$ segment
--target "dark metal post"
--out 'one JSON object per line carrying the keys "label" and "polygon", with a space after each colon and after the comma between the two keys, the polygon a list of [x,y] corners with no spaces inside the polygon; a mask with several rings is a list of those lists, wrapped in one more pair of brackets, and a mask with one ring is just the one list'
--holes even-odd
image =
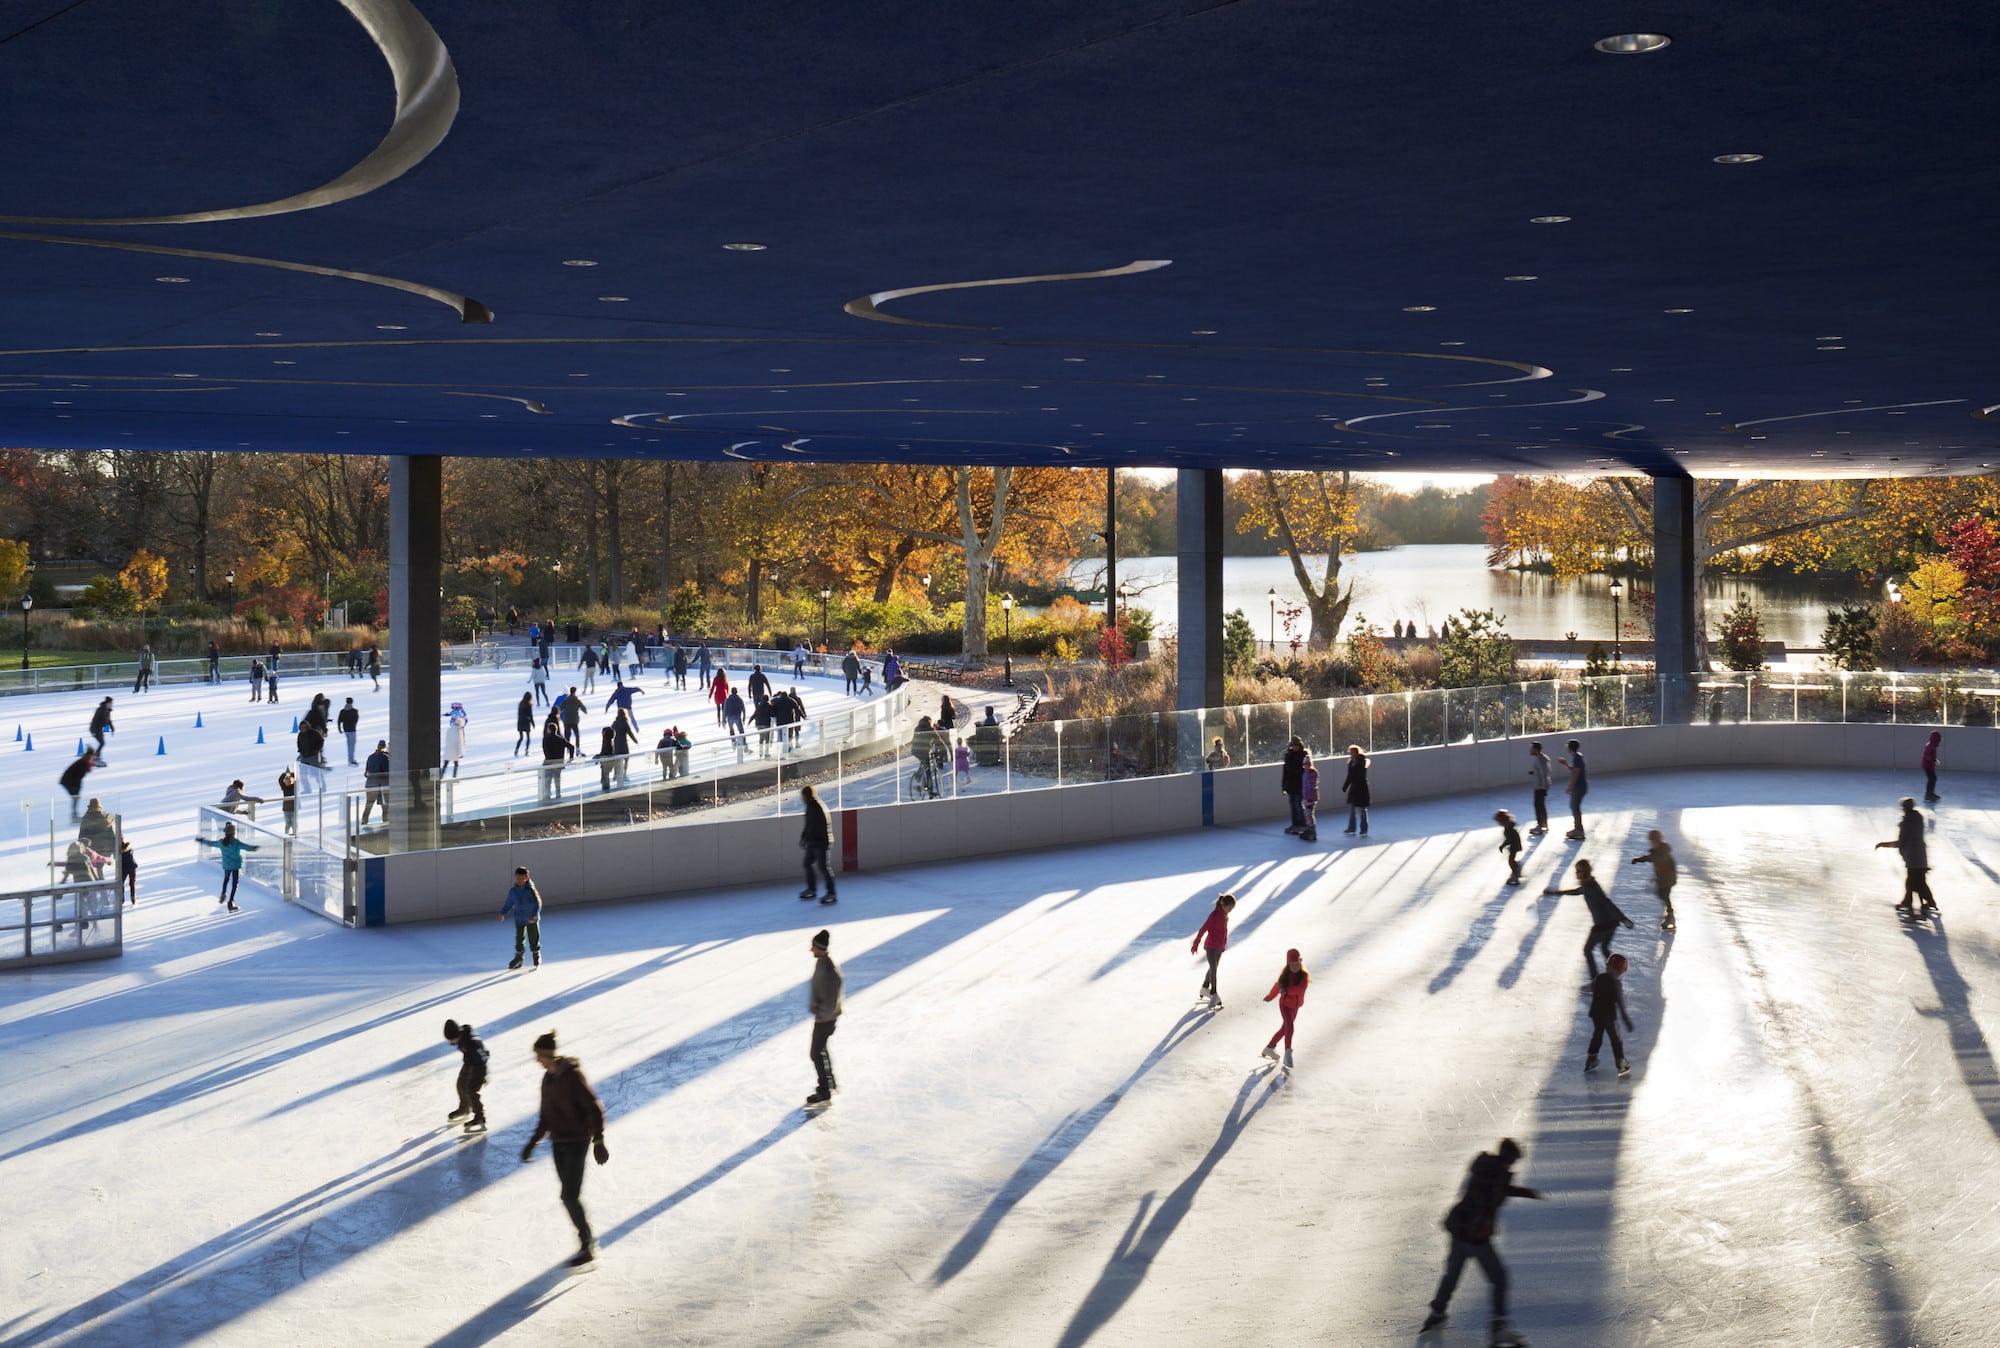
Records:
{"label": "dark metal post", "polygon": [[440,609],[442,510],[441,457],[429,455],[390,458],[390,546],[389,591],[392,668],[389,694],[389,746],[391,774],[388,812],[391,851],[425,850],[436,846],[435,778],[441,745],[441,702],[439,661]]}

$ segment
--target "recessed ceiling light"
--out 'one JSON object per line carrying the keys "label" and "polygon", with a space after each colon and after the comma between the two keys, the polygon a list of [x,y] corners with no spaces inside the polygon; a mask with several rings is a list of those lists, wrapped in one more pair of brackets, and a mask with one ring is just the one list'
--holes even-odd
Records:
{"label": "recessed ceiling light", "polygon": [[1686,314],[1694,311],[1690,308],[1682,307],[1665,309],[1661,312],[1668,314]]}
{"label": "recessed ceiling light", "polygon": [[1439,342],[1440,346],[1453,347],[1462,346],[1466,344],[1463,340],[1448,340]]}
{"label": "recessed ceiling light", "polygon": [[1632,372],[1633,367],[1611,367],[1610,372]]}
{"label": "recessed ceiling light", "polygon": [[51,405],[64,406],[72,405],[72,402],[67,400],[53,400]]}
{"label": "recessed ceiling light", "polygon": [[593,267],[599,264],[595,260],[579,259],[569,259],[563,261],[562,265],[570,267]]}
{"label": "recessed ceiling light", "polygon": [[170,377],[178,379],[193,379],[201,377],[197,373],[187,372],[177,372],[170,375]]}
{"label": "recessed ceiling light", "polygon": [[1656,398],[1652,400],[1657,403],[1667,403],[1674,402],[1676,399],[1668,397],[1669,398]]}
{"label": "recessed ceiling light", "polygon": [[1046,412],[1055,412],[1061,410],[1056,407],[1044,407],[1039,410]]}
{"label": "recessed ceiling light", "polygon": [[1595,49],[1608,54],[1644,54],[1660,50],[1670,44],[1671,39],[1667,35],[1656,33],[1628,33],[1604,37],[1593,43]]}
{"label": "recessed ceiling light", "polygon": [[599,302],[628,302],[628,297],[620,295],[606,295],[598,297]]}
{"label": "recessed ceiling light", "polygon": [[282,333],[273,331],[261,331],[254,334],[260,337],[278,337],[283,335]]}
{"label": "recessed ceiling light", "polygon": [[288,366],[296,364],[296,361],[288,359],[279,359],[272,362],[275,365]]}
{"label": "recessed ceiling light", "polygon": [[188,283],[190,278],[178,276],[159,276],[155,278],[156,282],[162,283],[177,284]]}
{"label": "recessed ceiling light", "polygon": [[986,358],[973,356],[975,357],[962,357],[958,358],[961,363],[983,363]]}
{"label": "recessed ceiling light", "polygon": [[375,325],[377,330],[392,331],[406,330],[406,325],[398,324],[379,324]]}
{"label": "recessed ceiling light", "polygon": [[1841,351],[1847,348],[1843,345],[1834,344],[1836,345],[1822,345],[1817,347],[1816,350],[1824,352],[1831,351]]}
{"label": "recessed ceiling light", "polygon": [[571,378],[585,378],[590,377],[588,373],[576,372],[572,372],[567,376]]}
{"label": "recessed ceiling light", "polygon": [[1544,215],[1531,218],[1531,223],[1544,224],[1554,224],[1571,222],[1572,217],[1565,215]]}
{"label": "recessed ceiling light", "polygon": [[1191,335],[1216,335],[1216,330],[1192,330]]}
{"label": "recessed ceiling light", "polygon": [[745,242],[732,242],[723,245],[726,250],[748,252],[765,250],[767,245],[761,243]]}
{"label": "recessed ceiling light", "polygon": [[1743,164],[1760,162],[1765,156],[1755,153],[1730,153],[1715,156],[1712,161],[1719,164]]}
{"label": "recessed ceiling light", "polygon": [[497,414],[479,414],[481,419],[497,419]]}
{"label": "recessed ceiling light", "polygon": [[1845,338],[1838,336],[1823,336],[1816,338],[1817,341],[1826,343],[1841,342]]}
{"label": "recessed ceiling light", "polygon": [[1533,281],[1539,279],[1537,275],[1529,274],[1506,275],[1503,279],[1510,282],[1524,282]]}
{"label": "recessed ceiling light", "polygon": [[1411,305],[1409,306],[1403,306],[1404,312],[1422,313],[1435,311],[1436,306],[1430,305]]}
{"label": "recessed ceiling light", "polygon": [[769,372],[778,373],[786,373],[791,372],[791,367],[772,367]]}

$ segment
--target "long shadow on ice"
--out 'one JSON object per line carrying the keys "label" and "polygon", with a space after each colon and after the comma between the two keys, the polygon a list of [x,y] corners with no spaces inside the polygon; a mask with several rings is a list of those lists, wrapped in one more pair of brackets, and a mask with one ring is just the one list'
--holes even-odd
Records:
{"label": "long shadow on ice", "polygon": [[1995,1136],[2000,1138],[2000,1080],[1990,1046],[1970,1005],[1970,988],[1958,972],[1940,921],[1935,933],[1913,926],[1906,928],[1906,935],[1916,944],[1939,999],[1939,1010],[1931,1014],[1945,1022],[1960,1074],[1977,1108]]}

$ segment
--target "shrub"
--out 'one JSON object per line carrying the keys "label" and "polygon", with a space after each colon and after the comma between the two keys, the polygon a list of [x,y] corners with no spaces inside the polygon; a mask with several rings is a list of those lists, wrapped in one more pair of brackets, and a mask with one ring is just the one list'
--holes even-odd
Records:
{"label": "shrub", "polygon": [[1746,596],[1739,597],[1735,605],[1724,615],[1717,635],[1717,651],[1727,668],[1737,671],[1755,671],[1764,668],[1764,646],[1761,628],[1761,614]]}
{"label": "shrub", "polygon": [[1830,609],[1821,640],[1828,661],[1835,670],[1868,671],[1876,668],[1876,631],[1880,620],[1872,605],[1854,604]]}
{"label": "shrub", "polygon": [[1239,608],[1230,611],[1225,617],[1223,634],[1224,666],[1226,676],[1241,676],[1249,674],[1254,667],[1256,658],[1256,640],[1253,629],[1243,611]]}
{"label": "shrub", "polygon": [[1306,700],[1303,692],[1295,682],[1282,676],[1257,674],[1245,677],[1229,678],[1225,681],[1225,704],[1280,703]]}
{"label": "shrub", "polygon": [[712,616],[710,605],[698,586],[688,581],[674,591],[666,607],[665,623],[669,632],[679,635],[687,634],[700,635],[708,631]]}
{"label": "shrub", "polygon": [[1468,608],[1447,617],[1438,648],[1440,686],[1466,687],[1511,681],[1514,677],[1515,651],[1513,642],[1504,629],[1504,618],[1490,610],[1476,610]]}
{"label": "shrub", "polygon": [[1128,641],[1135,643],[1153,639],[1156,628],[1155,615],[1148,609],[1127,606],[1121,617],[1118,627]]}

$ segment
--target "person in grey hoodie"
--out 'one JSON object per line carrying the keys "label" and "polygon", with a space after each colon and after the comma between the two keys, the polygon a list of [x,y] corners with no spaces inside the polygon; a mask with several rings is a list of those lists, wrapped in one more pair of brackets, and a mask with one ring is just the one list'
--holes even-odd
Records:
{"label": "person in grey hoodie", "polygon": [[532,950],[534,967],[539,967],[542,961],[539,919],[542,909],[542,900],[527,867],[517,867],[500,915],[500,921],[514,920],[516,927],[514,956],[507,968],[516,971],[522,967],[524,946]]}
{"label": "person in grey hoodie", "polygon": [[841,971],[829,954],[830,932],[823,929],[812,938],[811,950],[816,962],[810,985],[809,1009],[814,1021],[810,1053],[817,1075],[817,1088],[805,1101],[808,1110],[830,1106],[832,1094],[838,1090],[828,1042],[834,1033],[843,1007],[842,996],[844,981]]}

